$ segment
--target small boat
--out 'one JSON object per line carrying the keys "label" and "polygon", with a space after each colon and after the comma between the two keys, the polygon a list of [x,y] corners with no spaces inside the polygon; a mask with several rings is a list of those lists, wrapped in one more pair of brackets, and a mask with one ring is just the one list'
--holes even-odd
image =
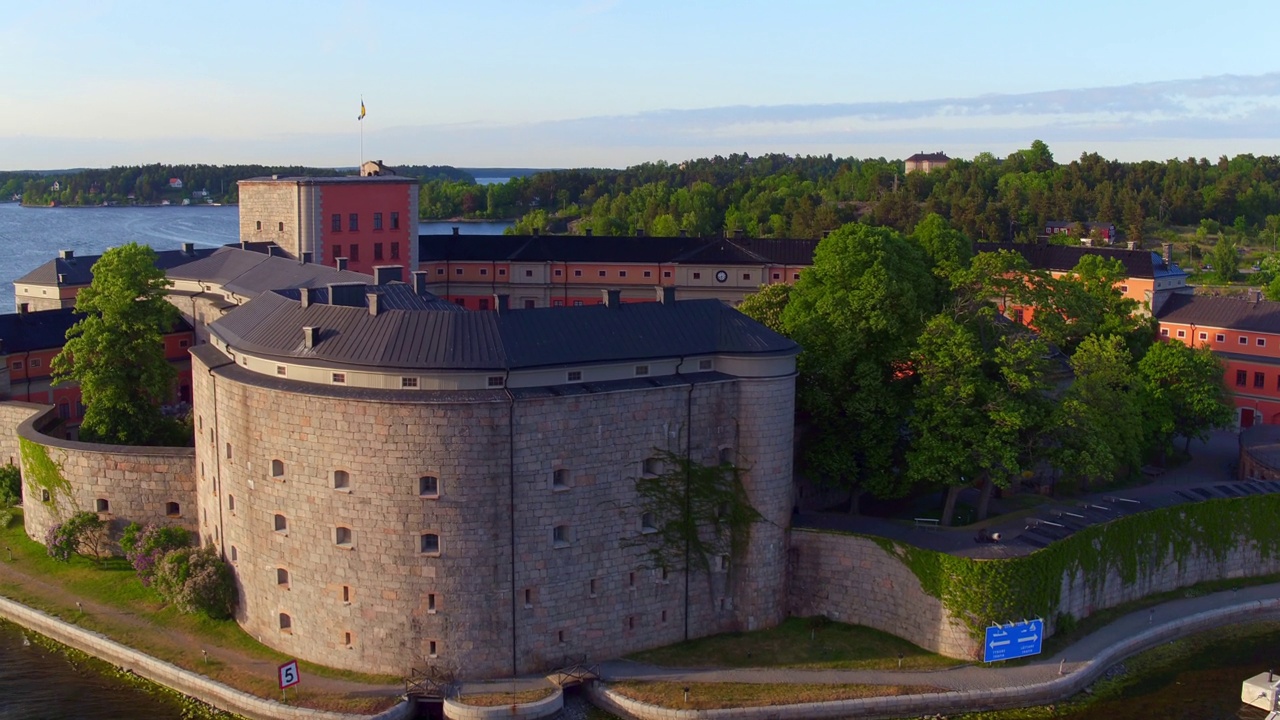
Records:
{"label": "small boat", "polygon": [[1280,720],[1280,713],[1276,711],[1280,707],[1277,703],[1277,693],[1280,688],[1280,677],[1275,676],[1270,670],[1245,680],[1242,685],[1241,701],[1245,704],[1265,710],[1270,712],[1266,720]]}

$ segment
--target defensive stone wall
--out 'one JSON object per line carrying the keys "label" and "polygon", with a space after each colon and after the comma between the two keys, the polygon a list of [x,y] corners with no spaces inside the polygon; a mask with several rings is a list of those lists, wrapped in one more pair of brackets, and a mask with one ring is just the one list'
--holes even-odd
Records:
{"label": "defensive stone wall", "polygon": [[452,698],[444,698],[444,714],[447,720],[537,720],[554,717],[564,709],[563,690],[558,688],[548,697],[533,702],[498,706],[482,706],[468,705]]}
{"label": "defensive stone wall", "polygon": [[96,511],[109,522],[114,539],[131,522],[174,525],[196,530],[196,507],[193,448],[141,447],[98,444],[67,440],[44,434],[37,429],[53,412],[51,407],[46,413],[29,417],[17,426],[23,481],[25,530],[30,538],[43,543],[47,529],[78,511]]}
{"label": "defensive stone wall", "polygon": [[[613,657],[693,636],[772,625],[785,616],[786,529],[790,516],[792,378],[625,386],[609,391],[557,394],[535,389],[441,393],[337,389],[255,374],[228,361],[211,370],[196,357],[194,371],[201,534],[233,561],[242,594],[237,621],[269,646],[331,666],[394,674],[431,663],[471,677],[517,674],[555,667],[571,656]],[[746,550],[726,567],[709,558],[710,571],[653,567],[634,483],[657,448],[681,452],[690,441],[694,459],[711,465],[728,458],[747,470],[743,480],[749,499],[767,519],[754,527]]]}
{"label": "defensive stone wall", "polygon": [[901,560],[869,537],[796,529],[791,534],[792,558],[790,592],[790,611],[795,617],[822,616],[841,622],[871,627],[903,638],[927,650],[951,657],[971,658],[980,647],[980,641],[973,638],[965,625],[951,615],[940,600],[925,593],[919,580]]}
{"label": "defensive stone wall", "polygon": [[0,465],[13,464],[20,467],[21,459],[17,430],[19,426],[28,419],[38,415],[43,417],[52,415],[55,410],[55,406],[14,401],[0,402]]}

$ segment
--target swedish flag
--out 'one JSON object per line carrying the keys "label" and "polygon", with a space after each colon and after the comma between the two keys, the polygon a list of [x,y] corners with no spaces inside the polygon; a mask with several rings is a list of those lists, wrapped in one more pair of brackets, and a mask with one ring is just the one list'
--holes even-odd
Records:
{"label": "swedish flag", "polygon": [[362,120],[366,115],[366,110],[365,105],[361,97],[360,109],[360,113],[357,120]]}

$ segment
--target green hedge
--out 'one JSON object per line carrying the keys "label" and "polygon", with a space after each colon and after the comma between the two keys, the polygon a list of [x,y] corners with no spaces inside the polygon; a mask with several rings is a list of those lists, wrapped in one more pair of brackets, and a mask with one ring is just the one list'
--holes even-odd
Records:
{"label": "green hedge", "polygon": [[1169,563],[1182,564],[1193,555],[1208,555],[1221,564],[1231,549],[1246,543],[1253,544],[1260,560],[1274,559],[1280,549],[1280,494],[1211,500],[1144,512],[1085,529],[1026,556],[1008,559],[978,560],[923,549],[881,538],[871,538],[887,551],[900,559],[918,578],[925,593],[938,598],[953,616],[964,621],[977,637],[992,623],[1034,617],[1053,619],[1060,607],[1063,578],[1079,571],[1093,593],[1113,569],[1126,585],[1148,581]]}

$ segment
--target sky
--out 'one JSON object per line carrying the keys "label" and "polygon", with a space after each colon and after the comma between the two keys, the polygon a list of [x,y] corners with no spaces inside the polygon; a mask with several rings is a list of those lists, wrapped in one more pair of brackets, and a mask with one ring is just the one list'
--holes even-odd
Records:
{"label": "sky", "polygon": [[[469,0],[334,0],[191,3],[95,0],[42,3],[0,0],[0,45],[5,59],[0,101],[0,170],[181,163],[347,166],[372,158],[394,165],[445,164],[461,167],[616,167],[740,152],[900,158],[922,150],[967,158],[985,150],[1002,156],[1042,138],[1061,162],[1088,151],[1123,160],[1280,153],[1280,52],[1271,37],[1280,25],[1280,2],[1245,0],[1218,3],[1073,0],[1069,2],[794,0]],[[362,97],[368,114],[357,122]]]}

